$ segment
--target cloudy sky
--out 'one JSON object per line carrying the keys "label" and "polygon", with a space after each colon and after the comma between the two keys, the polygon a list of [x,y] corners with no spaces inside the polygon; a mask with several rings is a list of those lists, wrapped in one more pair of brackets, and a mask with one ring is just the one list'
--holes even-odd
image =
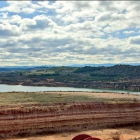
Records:
{"label": "cloudy sky", "polygon": [[83,1],[68,1],[70,2],[62,1],[38,1],[34,2],[28,1],[23,1],[19,2],[15,1],[0,1],[0,66],[21,65],[60,65],[83,64],[124,63],[140,63],[140,1],[133,1],[135,2],[127,1]]}

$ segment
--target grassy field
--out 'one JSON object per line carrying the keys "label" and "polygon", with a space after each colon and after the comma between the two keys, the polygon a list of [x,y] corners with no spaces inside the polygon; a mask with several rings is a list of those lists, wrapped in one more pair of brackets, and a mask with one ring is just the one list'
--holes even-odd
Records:
{"label": "grassy field", "polygon": [[113,102],[138,102],[140,101],[136,99],[140,96],[136,95],[119,94],[107,93],[97,93],[79,92],[9,92],[5,93],[0,93],[0,105],[18,104],[33,103],[39,103],[43,104],[48,103],[52,103],[69,102],[79,102],[92,101],[96,101]]}
{"label": "grassy field", "polygon": [[[74,102],[91,101],[95,100],[98,98],[90,97],[89,97],[85,95],[66,95],[61,93],[57,94],[59,93],[51,93],[35,92],[12,92],[8,93],[0,93],[0,105],[16,104],[20,103],[18,104],[27,103],[51,103],[68,102]],[[101,98],[100,100],[102,100]]]}

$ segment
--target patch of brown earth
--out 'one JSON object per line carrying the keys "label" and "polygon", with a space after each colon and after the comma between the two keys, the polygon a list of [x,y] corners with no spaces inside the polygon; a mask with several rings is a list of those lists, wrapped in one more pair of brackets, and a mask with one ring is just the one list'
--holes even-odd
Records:
{"label": "patch of brown earth", "polygon": [[18,105],[8,106],[1,106],[0,109],[0,136],[1,138],[17,136],[26,137],[24,136],[39,134],[44,134],[59,133],[66,132],[66,134],[70,132],[86,130],[92,130],[108,128],[114,127],[113,128],[124,126],[136,125],[140,124],[140,103],[122,103],[116,104],[100,102],[86,102],[82,103],[80,102],[78,103],[64,103],[46,104],[40,105],[42,104],[33,104],[35,105],[29,104],[23,105],[19,107]]}
{"label": "patch of brown earth", "polygon": [[93,130],[78,132],[70,132],[58,134],[54,134],[41,136],[36,136],[25,138],[17,138],[5,139],[8,140],[73,140],[71,139],[77,135],[82,134],[86,134],[91,135],[91,136],[100,138],[101,140],[105,140],[109,139],[111,140],[111,134],[116,132],[120,132],[121,134],[121,140],[127,140],[131,139],[138,138],[140,137],[140,129],[138,130],[133,130],[130,128],[126,128],[122,129],[105,129],[97,130]]}

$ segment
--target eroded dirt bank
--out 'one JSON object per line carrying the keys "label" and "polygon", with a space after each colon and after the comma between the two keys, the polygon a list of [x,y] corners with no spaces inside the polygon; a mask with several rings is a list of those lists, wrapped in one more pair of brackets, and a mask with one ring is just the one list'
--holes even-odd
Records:
{"label": "eroded dirt bank", "polygon": [[135,138],[140,139],[140,130],[133,130],[132,126],[131,128],[125,128],[109,129],[104,129],[96,130],[92,130],[77,132],[67,132],[55,134],[44,135],[38,136],[39,135],[23,138],[15,138],[5,139],[8,140],[71,140],[76,136],[80,134],[87,134],[91,136],[100,138],[102,140],[112,140],[111,134],[113,133],[113,134],[117,132],[120,133],[120,140],[135,140]]}
{"label": "eroded dirt bank", "polygon": [[14,106],[1,106],[0,109],[0,134],[1,138],[17,136],[24,136],[38,134],[45,134],[63,132],[68,132],[86,130],[95,129],[124,126],[135,125],[136,125],[140,123],[140,103],[125,103],[115,104],[99,102],[87,102],[83,103],[68,103],[46,104],[42,104],[44,105],[36,104],[31,104],[19,106],[12,105]]}

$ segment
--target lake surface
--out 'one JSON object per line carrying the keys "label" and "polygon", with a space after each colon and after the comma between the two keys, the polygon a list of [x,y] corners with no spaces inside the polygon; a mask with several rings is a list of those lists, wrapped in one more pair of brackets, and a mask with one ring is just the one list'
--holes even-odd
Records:
{"label": "lake surface", "polygon": [[101,92],[109,92],[124,93],[139,94],[140,94],[140,92],[125,91],[123,90],[112,90],[98,89],[86,88],[82,88],[66,87],[48,87],[32,86],[28,86],[14,85],[10,85],[0,84],[0,92],[10,92],[15,91],[26,92],[30,92],[45,91],[87,91],[92,92],[90,91]]}

